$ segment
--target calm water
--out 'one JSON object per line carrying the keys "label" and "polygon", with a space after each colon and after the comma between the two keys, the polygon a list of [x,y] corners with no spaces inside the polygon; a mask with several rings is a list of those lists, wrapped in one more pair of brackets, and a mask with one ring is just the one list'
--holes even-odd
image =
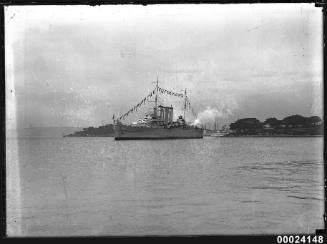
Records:
{"label": "calm water", "polygon": [[162,235],[205,234],[252,234],[275,233],[312,233],[318,228],[323,228],[323,138],[208,138],[192,140],[116,141],[111,138],[85,138],[7,139],[7,165],[8,233],[12,235],[44,236],[65,235]]}

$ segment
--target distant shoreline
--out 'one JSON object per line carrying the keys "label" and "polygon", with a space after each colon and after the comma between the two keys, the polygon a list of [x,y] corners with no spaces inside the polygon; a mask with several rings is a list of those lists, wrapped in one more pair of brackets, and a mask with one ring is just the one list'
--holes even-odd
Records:
{"label": "distant shoreline", "polygon": [[226,136],[221,136],[224,137],[324,137],[324,135],[224,135]]}

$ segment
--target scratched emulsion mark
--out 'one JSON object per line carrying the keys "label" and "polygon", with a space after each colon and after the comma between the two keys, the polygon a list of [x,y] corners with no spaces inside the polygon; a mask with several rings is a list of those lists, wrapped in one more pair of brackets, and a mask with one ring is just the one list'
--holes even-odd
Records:
{"label": "scratched emulsion mark", "polygon": [[22,222],[21,195],[20,172],[18,156],[18,146],[16,140],[11,140],[9,144],[7,138],[6,149],[6,153],[7,157],[6,164],[6,192],[7,226],[7,236],[18,236],[22,235],[22,230],[21,226]]}
{"label": "scratched emulsion mark", "polygon": [[13,136],[16,138],[6,138],[6,193],[7,225],[7,236],[19,236],[23,235],[22,230],[22,206],[20,172],[19,158],[18,149],[18,145],[17,134]]}
{"label": "scratched emulsion mark", "polygon": [[72,223],[71,222],[69,215],[69,205],[68,200],[69,202],[67,187],[67,176],[63,174],[64,173],[60,171],[60,176],[63,190],[64,196],[64,225],[71,226]]}
{"label": "scratched emulsion mark", "polygon": [[18,143],[17,139],[8,138],[8,130],[15,131],[9,136],[12,137],[17,138],[17,117],[16,104],[14,70],[13,46],[8,44],[13,42],[12,29],[9,27],[14,18],[15,14],[10,9],[6,8],[5,11],[5,20],[6,24],[5,33],[6,37],[5,44],[6,49],[5,70],[5,82],[6,88],[5,92],[6,96],[5,98],[6,102],[6,171],[6,213],[7,217],[6,224],[8,236],[19,236],[23,235],[22,230],[22,212],[20,170],[19,164]]}

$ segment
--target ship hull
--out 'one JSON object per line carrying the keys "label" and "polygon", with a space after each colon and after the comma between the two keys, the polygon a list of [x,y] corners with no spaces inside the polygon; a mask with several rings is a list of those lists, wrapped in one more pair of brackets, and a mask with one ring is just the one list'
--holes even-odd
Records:
{"label": "ship hull", "polygon": [[133,126],[119,125],[115,127],[115,140],[137,140],[172,139],[199,139],[203,138],[203,130],[199,128],[190,127],[164,128],[142,127],[138,126]]}

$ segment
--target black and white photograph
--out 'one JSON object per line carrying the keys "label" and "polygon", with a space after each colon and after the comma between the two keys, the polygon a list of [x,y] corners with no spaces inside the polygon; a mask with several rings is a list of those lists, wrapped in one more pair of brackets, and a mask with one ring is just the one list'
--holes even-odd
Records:
{"label": "black and white photograph", "polygon": [[[257,4],[229,4],[77,5],[20,5],[4,7],[5,77],[6,232],[7,237],[90,237],[246,235],[311,235],[324,228],[324,147],[323,78],[323,9],[309,3]],[[314,243],[322,243],[321,235]]]}

